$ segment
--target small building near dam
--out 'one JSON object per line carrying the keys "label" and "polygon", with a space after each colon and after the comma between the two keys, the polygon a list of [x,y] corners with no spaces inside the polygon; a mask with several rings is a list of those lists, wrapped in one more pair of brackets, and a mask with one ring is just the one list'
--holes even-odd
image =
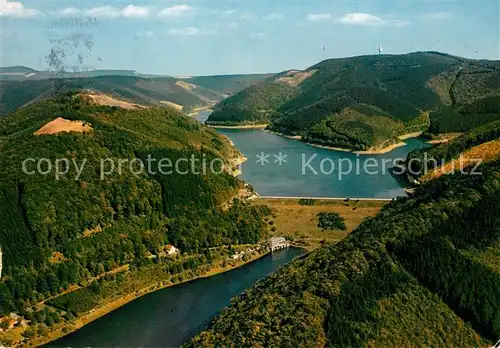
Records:
{"label": "small building near dam", "polygon": [[290,244],[284,237],[271,237],[273,238],[269,239],[268,244],[271,251],[287,248],[291,245]]}

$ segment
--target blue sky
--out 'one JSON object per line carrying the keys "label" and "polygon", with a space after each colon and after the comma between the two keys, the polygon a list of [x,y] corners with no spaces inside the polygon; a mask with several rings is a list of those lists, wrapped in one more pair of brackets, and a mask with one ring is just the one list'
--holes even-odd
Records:
{"label": "blue sky", "polygon": [[384,53],[396,54],[424,50],[435,50],[471,58],[500,59],[500,13],[498,1],[279,1],[133,1],[113,0],[91,1],[52,1],[38,0],[12,1],[0,0],[1,40],[1,66],[23,65],[38,69],[49,69],[46,58],[53,48],[65,54],[63,62],[65,69],[128,69],[146,73],[186,76],[231,73],[277,72],[292,68],[303,69],[324,59],[376,53],[379,43],[383,45]]}

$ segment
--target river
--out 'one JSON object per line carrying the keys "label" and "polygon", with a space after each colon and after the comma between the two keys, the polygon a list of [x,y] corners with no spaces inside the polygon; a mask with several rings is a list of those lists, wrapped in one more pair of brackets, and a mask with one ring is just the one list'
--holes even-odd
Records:
{"label": "river", "polygon": [[[406,146],[399,147],[388,153],[379,155],[358,155],[348,152],[325,149],[311,146],[299,140],[291,139],[256,129],[217,129],[218,132],[229,137],[235,145],[248,159],[241,167],[242,174],[240,178],[251,184],[258,193],[263,196],[349,197],[354,198],[392,198],[405,195],[404,187],[390,174],[388,169],[393,166],[397,159],[404,159],[411,150],[430,146],[421,139],[413,138],[405,140]],[[197,119],[203,123],[208,117],[211,111],[204,111],[197,114]],[[258,161],[259,157],[266,156],[264,161]],[[279,161],[280,154],[283,161]]]}
{"label": "river", "polygon": [[139,298],[92,322],[73,333],[47,345],[49,347],[177,347],[206,328],[212,319],[219,313],[221,309],[228,305],[231,298],[243,292],[259,280],[265,277],[276,270],[281,266],[304,253],[303,249],[291,248],[269,254],[240,268],[206,278],[198,279],[154,292]]}

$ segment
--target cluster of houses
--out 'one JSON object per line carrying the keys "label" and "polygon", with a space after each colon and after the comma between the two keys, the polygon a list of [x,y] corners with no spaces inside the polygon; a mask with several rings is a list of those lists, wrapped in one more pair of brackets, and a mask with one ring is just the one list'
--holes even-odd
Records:
{"label": "cluster of houses", "polygon": [[250,248],[245,251],[243,251],[236,253],[233,256],[232,254],[232,259],[235,260],[239,260],[243,259],[243,256],[248,253],[251,253],[255,250]]}
{"label": "cluster of houses", "polygon": [[169,244],[165,246],[164,246],[163,250],[166,254],[167,255],[174,255],[178,253],[179,251],[179,249],[175,248],[173,245]]}
{"label": "cluster of houses", "polygon": [[181,251],[179,249],[170,244],[163,246],[160,250],[160,252],[156,255],[151,254],[147,257],[151,259],[155,259],[158,257],[163,257],[172,256],[177,254]]}
{"label": "cluster of houses", "polygon": [[28,324],[26,320],[15,313],[10,313],[10,315],[6,317],[0,318],[0,332],[2,332],[5,330],[3,329],[8,330],[12,329],[17,326],[21,326],[26,327]]}

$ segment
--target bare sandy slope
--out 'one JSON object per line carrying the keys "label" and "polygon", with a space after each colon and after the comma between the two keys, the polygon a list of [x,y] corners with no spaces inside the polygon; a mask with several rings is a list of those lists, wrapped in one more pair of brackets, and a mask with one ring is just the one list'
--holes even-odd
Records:
{"label": "bare sandy slope", "polygon": [[264,129],[269,125],[267,124],[248,124],[244,125],[232,126],[214,125],[208,124],[207,126],[211,128],[228,129]]}
{"label": "bare sandy slope", "polygon": [[195,88],[196,88],[196,85],[183,81],[177,81],[175,84],[189,91],[190,91]]}
{"label": "bare sandy slope", "polygon": [[424,133],[421,131],[418,132],[408,133],[399,136],[397,137],[401,140],[404,140],[412,138],[418,137]]}
{"label": "bare sandy slope", "polygon": [[144,106],[125,101],[114,98],[108,95],[104,94],[89,92],[81,93],[81,95],[89,99],[93,103],[97,105],[109,106],[113,106],[118,107],[125,109],[134,109],[147,108]]}
{"label": "bare sandy slope", "polygon": [[38,135],[48,135],[61,133],[66,132],[73,132],[84,133],[89,132],[93,129],[89,124],[82,121],[72,121],[59,117],[45,125],[33,134]]}
{"label": "bare sandy slope", "polygon": [[428,144],[432,144],[434,145],[439,144],[446,143],[456,138],[462,134],[463,133],[443,133],[445,134],[440,134],[438,138],[427,141]]}
{"label": "bare sandy slope", "polygon": [[462,153],[460,158],[454,160],[446,163],[442,166],[429,172],[422,177],[421,181],[427,181],[441,176],[445,174],[448,174],[459,171],[470,166],[474,166],[480,162],[483,163],[493,161],[500,158],[500,139],[496,139],[473,147]]}
{"label": "bare sandy slope", "polygon": [[179,111],[181,111],[183,108],[183,106],[169,101],[162,101],[164,100],[160,101],[160,103],[167,105]]}
{"label": "bare sandy slope", "polygon": [[354,151],[354,153],[362,155],[380,154],[384,154],[390,152],[395,149],[399,147],[406,146],[406,142],[400,142],[381,148],[374,148],[363,151]]}
{"label": "bare sandy slope", "polygon": [[285,76],[278,78],[277,81],[280,82],[286,83],[293,87],[297,87],[299,85],[305,80],[311,76],[317,71],[315,70],[303,71],[299,71],[293,70],[288,72]]}

